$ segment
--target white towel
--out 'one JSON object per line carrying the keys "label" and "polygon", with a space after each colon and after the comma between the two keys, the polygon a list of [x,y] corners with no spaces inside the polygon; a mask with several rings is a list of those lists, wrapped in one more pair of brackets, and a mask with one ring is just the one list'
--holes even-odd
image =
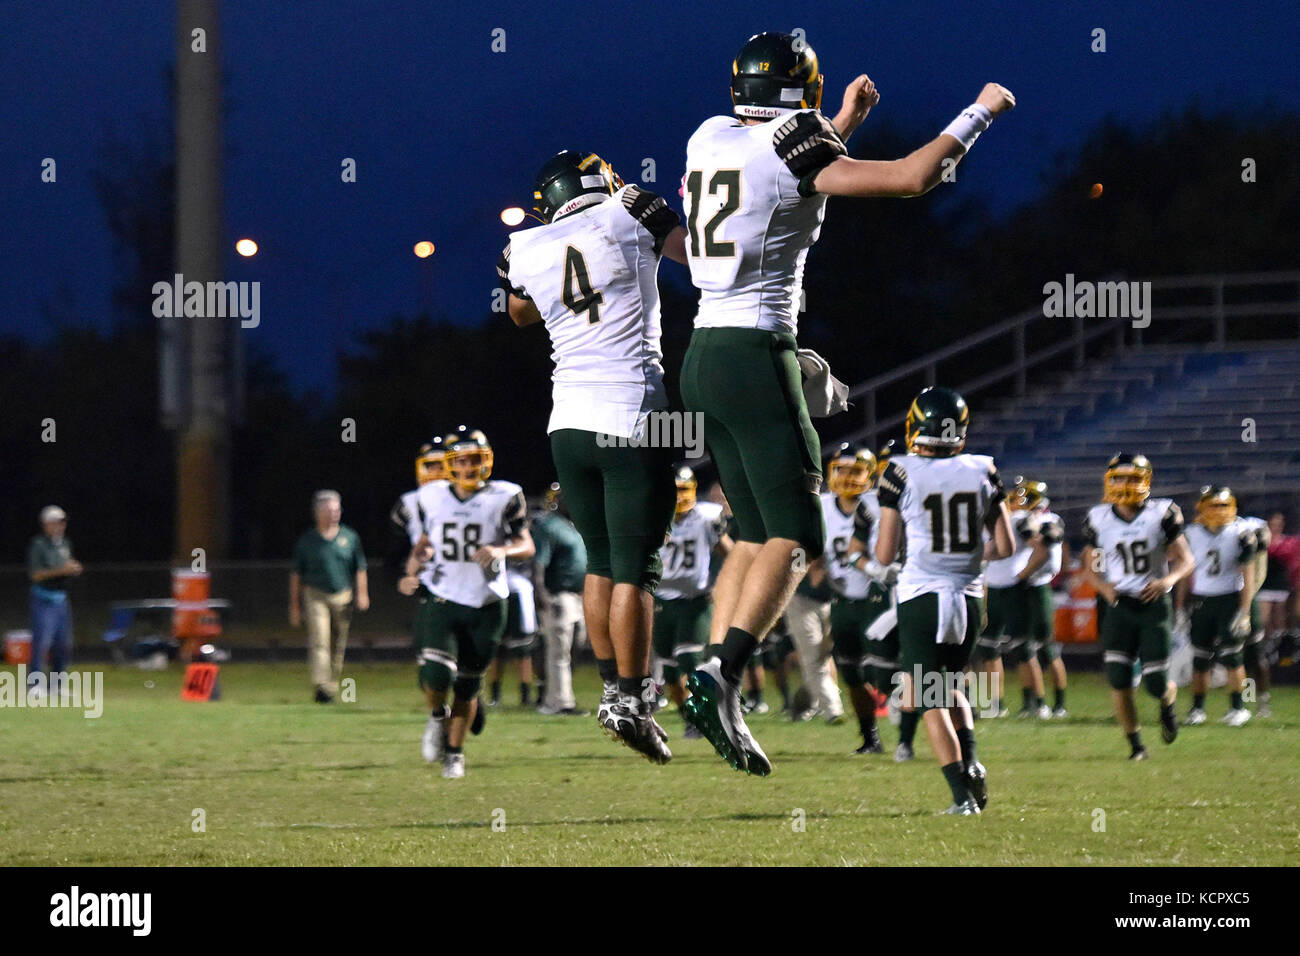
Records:
{"label": "white towel", "polygon": [[797,356],[803,380],[802,386],[809,413],[812,418],[824,418],[848,410],[848,387],[833,376],[828,362],[811,349],[798,349]]}
{"label": "white towel", "polygon": [[961,644],[965,639],[967,624],[967,608],[964,592],[954,590],[944,589],[937,592],[938,602],[938,625],[936,642],[940,644]]}
{"label": "white towel", "polygon": [[897,624],[897,609],[895,605],[878,616],[869,627],[867,631],[868,640],[876,641],[883,640]]}

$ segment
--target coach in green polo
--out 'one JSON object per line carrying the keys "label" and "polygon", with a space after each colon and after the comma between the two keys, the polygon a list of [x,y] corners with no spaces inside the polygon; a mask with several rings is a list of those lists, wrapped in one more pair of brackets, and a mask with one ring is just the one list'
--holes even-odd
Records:
{"label": "coach in green polo", "polygon": [[291,627],[300,627],[305,616],[308,634],[309,664],[317,702],[330,703],[339,689],[352,608],[365,612],[369,606],[366,562],[359,536],[352,528],[341,524],[341,496],[335,491],[323,490],[316,493],[313,500],[315,526],[300,537],[294,549],[289,596],[289,616]]}

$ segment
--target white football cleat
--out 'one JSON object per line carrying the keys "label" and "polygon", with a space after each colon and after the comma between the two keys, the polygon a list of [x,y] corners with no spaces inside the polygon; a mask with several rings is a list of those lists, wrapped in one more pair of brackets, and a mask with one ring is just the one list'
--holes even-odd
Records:
{"label": "white football cleat", "polygon": [[1050,720],[1053,716],[1053,711],[1048,705],[1043,704],[1038,707],[1036,714],[1037,718],[1041,720]]}
{"label": "white football cleat", "polygon": [[465,762],[463,753],[447,754],[443,764],[442,777],[448,779],[460,779],[465,777]]}
{"label": "white football cleat", "polygon": [[1183,722],[1185,726],[1192,726],[1204,724],[1207,719],[1207,715],[1204,709],[1194,707],[1188,712],[1187,716]]}
{"label": "white football cleat", "polygon": [[421,750],[423,758],[427,763],[434,763],[441,759],[444,736],[444,719],[430,715],[422,737]]}
{"label": "white football cleat", "polygon": [[1220,721],[1222,723],[1232,727],[1239,727],[1248,722],[1251,718],[1251,712],[1244,708],[1235,708],[1229,710]]}

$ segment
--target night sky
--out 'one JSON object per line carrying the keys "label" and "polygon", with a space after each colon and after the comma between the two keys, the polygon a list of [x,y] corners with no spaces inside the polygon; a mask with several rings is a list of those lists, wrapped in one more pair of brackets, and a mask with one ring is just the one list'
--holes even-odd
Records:
{"label": "night sky", "polygon": [[[974,191],[1000,214],[1033,197],[1053,156],[1076,145],[1105,116],[1138,123],[1196,104],[1208,110],[1269,103],[1300,109],[1295,57],[1300,17],[1295,0],[1233,4],[1195,0],[1172,3],[977,3],[970,0],[792,5],[767,2],[643,4],[376,2],[226,0],[221,53],[227,76],[225,200],[229,279],[262,281],[262,325],[242,334],[274,356],[296,386],[332,390],[335,351],[352,346],[356,332],[421,308],[421,268],[431,269],[433,314],[459,322],[487,321],[497,255],[509,232],[497,216],[506,205],[531,206],[532,175],[543,160],[565,146],[597,150],[632,182],[648,157],[657,164],[657,189],[680,209],[677,188],[686,139],[703,118],[728,111],[729,63],[748,34],[803,28],[827,76],[826,111],[834,114],[845,83],[860,71],[875,79],[883,98],[853,142],[869,146],[873,122],[884,120],[933,136],[992,79],[1013,90],[1019,105],[980,141],[955,188]],[[0,332],[43,337],[42,303],[107,328],[116,260],[107,227],[89,182],[107,137],[140,140],[167,115],[165,70],[173,55],[173,4],[166,2],[40,0],[0,5],[0,195],[6,228],[0,234],[0,268],[5,296]],[[241,235],[257,239],[262,253],[241,261],[232,246]],[[422,238],[438,246],[434,259],[420,263],[410,250]],[[58,183],[40,182],[41,160],[49,155],[58,162]],[[357,159],[358,182],[340,182],[342,158]],[[1107,53],[1090,52],[1094,27],[1106,29]],[[490,50],[494,28],[506,31],[506,53]],[[684,270],[667,262],[666,279],[684,282]]]}

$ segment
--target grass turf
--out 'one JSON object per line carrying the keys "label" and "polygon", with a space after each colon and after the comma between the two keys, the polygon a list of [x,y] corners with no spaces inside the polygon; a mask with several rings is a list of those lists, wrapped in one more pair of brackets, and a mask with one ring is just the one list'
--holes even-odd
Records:
{"label": "grass turf", "polygon": [[[676,712],[661,714],[676,757],[658,768],[604,737],[592,718],[543,717],[510,705],[491,710],[483,737],[468,739],[466,779],[447,782],[418,755],[425,715],[411,665],[364,665],[353,669],[357,702],[315,705],[302,665],[233,664],[222,667],[223,701],[206,704],[179,701],[180,673],[108,669],[102,718],[86,719],[75,709],[0,709],[5,758],[0,774],[0,865],[660,864],[1281,865],[1300,863],[1299,762],[1294,757],[1300,690],[1274,690],[1274,717],[1231,730],[1214,722],[1226,708],[1226,693],[1212,692],[1209,725],[1184,729],[1170,748],[1160,743],[1154,701],[1140,697],[1151,761],[1130,764],[1126,743],[1110,717],[1109,694],[1096,674],[1073,677],[1066,721],[983,720],[976,725],[981,758],[989,769],[991,803],[982,818],[938,817],[951,798],[919,730],[915,762],[896,765],[890,755],[851,756],[857,729],[758,715],[750,724],[775,765],[770,779],[751,778],[727,768],[704,741],[682,741]],[[577,681],[580,703],[595,705],[595,672],[581,671]],[[897,731],[884,723],[881,734],[891,754]],[[202,809],[206,830],[194,832],[195,811]],[[504,697],[517,700],[517,685],[507,681]]]}

